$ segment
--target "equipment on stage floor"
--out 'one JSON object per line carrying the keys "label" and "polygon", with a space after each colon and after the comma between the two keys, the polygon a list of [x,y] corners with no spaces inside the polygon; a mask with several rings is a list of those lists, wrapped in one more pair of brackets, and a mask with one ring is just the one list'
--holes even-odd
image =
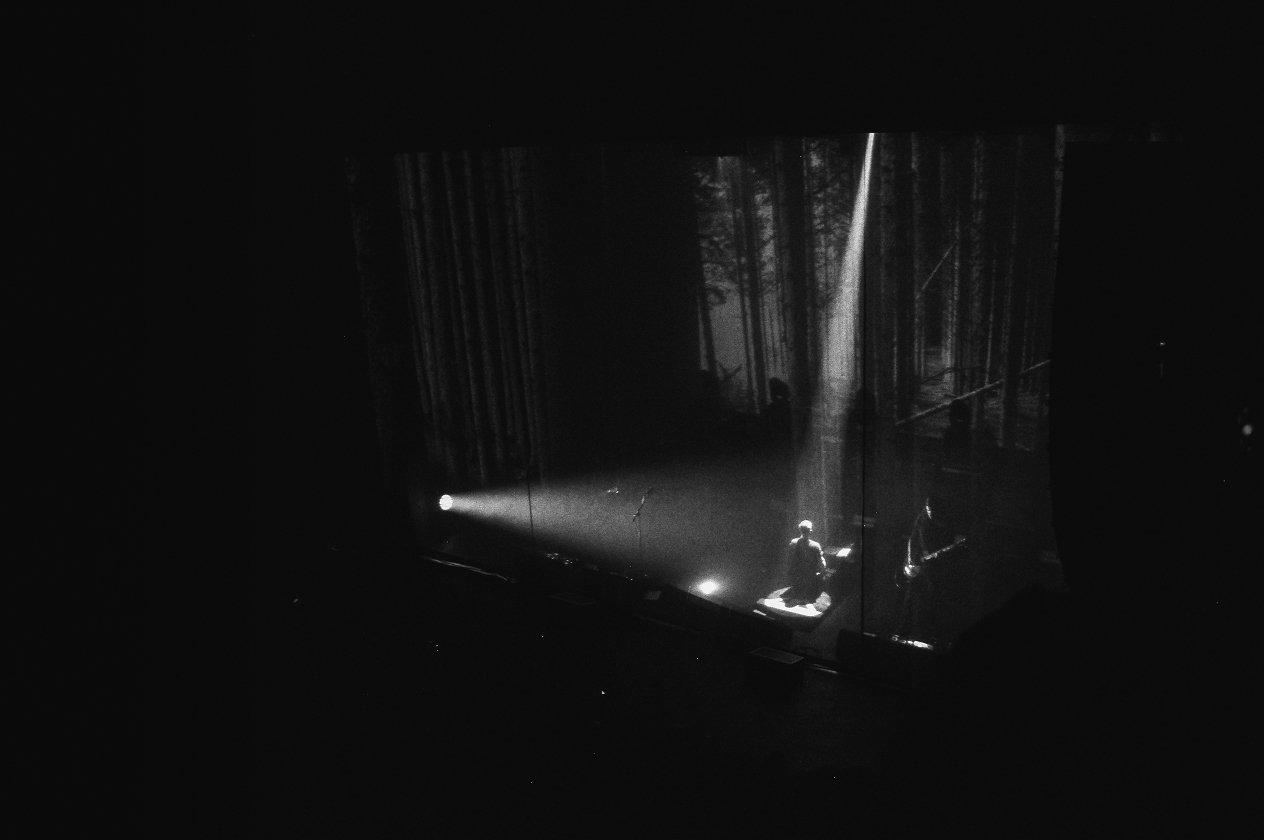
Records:
{"label": "equipment on stage floor", "polygon": [[782,587],[757,600],[754,612],[759,615],[780,619],[791,625],[805,629],[818,623],[836,604],[839,593],[834,591],[840,564],[855,562],[854,546],[849,545],[823,552],[826,568],[821,577],[821,590],[813,602],[793,598],[793,586]]}

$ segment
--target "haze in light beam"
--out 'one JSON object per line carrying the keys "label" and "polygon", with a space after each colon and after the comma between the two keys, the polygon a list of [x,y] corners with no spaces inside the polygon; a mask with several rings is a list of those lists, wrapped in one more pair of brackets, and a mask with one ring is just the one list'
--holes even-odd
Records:
{"label": "haze in light beam", "polygon": [[784,577],[780,566],[785,556],[786,535],[782,522],[791,488],[786,480],[770,481],[773,465],[765,453],[751,451],[714,457],[669,459],[600,473],[552,477],[544,486],[532,484],[529,510],[526,484],[469,490],[456,494],[446,523],[453,530],[494,534],[496,541],[545,553],[561,553],[608,570],[631,569],[685,590],[694,590],[700,581],[713,580],[719,588],[708,597],[746,606]]}
{"label": "haze in light beam", "polygon": [[827,474],[817,442],[820,434],[845,434],[844,419],[860,383],[856,373],[856,340],[860,319],[861,279],[872,157],[875,135],[870,133],[867,139],[861,175],[855,197],[848,239],[826,326],[830,351],[823,359],[817,374],[816,404],[812,414],[825,428],[811,428],[798,456],[797,477],[799,512],[796,516],[826,523],[830,521],[826,507],[828,497],[822,476]]}

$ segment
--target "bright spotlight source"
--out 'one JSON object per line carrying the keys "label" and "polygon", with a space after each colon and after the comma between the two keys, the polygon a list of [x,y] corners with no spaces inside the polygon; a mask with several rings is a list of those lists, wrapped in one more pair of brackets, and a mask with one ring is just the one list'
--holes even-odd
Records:
{"label": "bright spotlight source", "polygon": [[714,580],[708,580],[699,584],[698,587],[699,591],[706,595],[710,595],[718,590],[719,586]]}
{"label": "bright spotlight source", "polygon": [[446,511],[451,509],[453,505],[453,499],[450,495],[444,494],[439,498],[439,505],[440,509]]}

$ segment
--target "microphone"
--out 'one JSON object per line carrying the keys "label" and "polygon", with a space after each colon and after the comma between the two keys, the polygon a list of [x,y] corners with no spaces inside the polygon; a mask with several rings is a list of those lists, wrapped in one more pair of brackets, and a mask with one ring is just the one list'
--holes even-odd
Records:
{"label": "microphone", "polygon": [[656,489],[652,487],[645,491],[635,514],[631,514],[632,521],[639,521],[639,517],[649,495]]}

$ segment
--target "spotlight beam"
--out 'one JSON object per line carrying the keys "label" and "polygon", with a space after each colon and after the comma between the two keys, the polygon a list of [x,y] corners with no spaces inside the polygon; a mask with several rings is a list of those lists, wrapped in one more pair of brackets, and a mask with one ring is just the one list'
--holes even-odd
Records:
{"label": "spotlight beam", "polygon": [[[855,347],[862,309],[862,271],[875,135],[871,132],[867,138],[862,168],[854,199],[850,228],[840,270],[835,280],[835,294],[828,314],[827,331],[829,347],[838,347],[821,360],[817,374],[819,381],[815,405],[811,415],[835,423],[846,414],[857,385],[857,363]],[[826,513],[828,494],[821,482],[812,480],[820,471],[820,453],[815,446],[804,446],[798,454],[797,501],[800,509],[794,513],[792,521],[807,518],[825,520],[827,533],[829,519]]]}

